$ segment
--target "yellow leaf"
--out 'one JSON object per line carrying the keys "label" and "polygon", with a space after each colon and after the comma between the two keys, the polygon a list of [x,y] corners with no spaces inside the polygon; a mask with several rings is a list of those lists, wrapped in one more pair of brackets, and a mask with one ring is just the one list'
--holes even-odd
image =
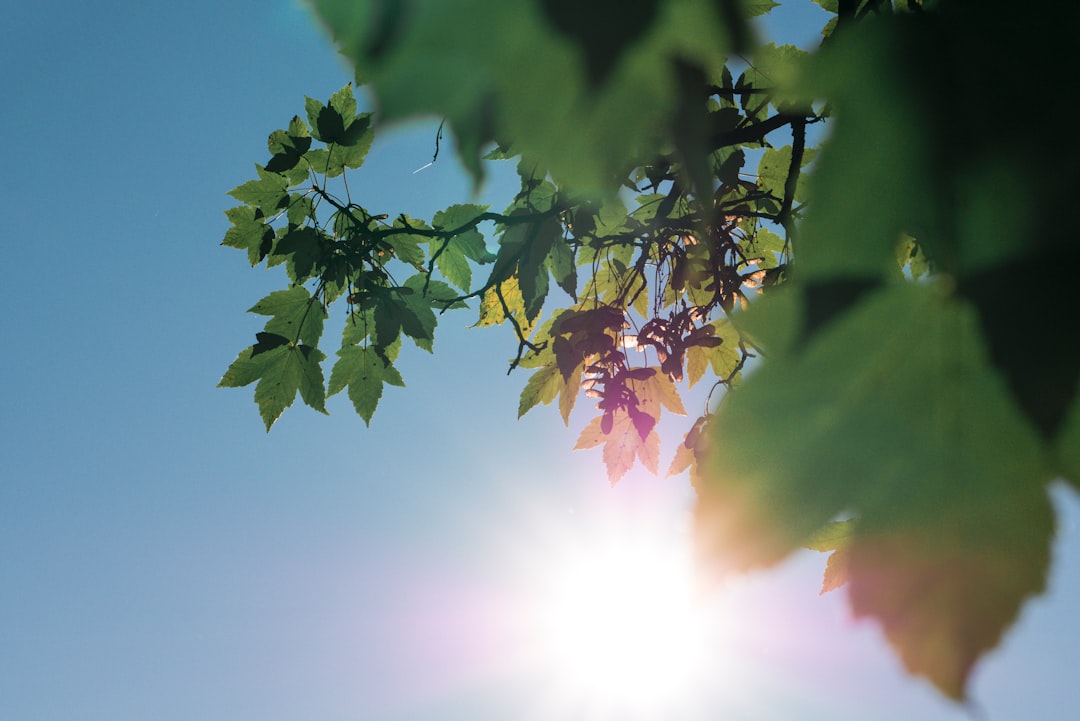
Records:
{"label": "yellow leaf", "polygon": [[[667,374],[657,369],[656,373],[644,382],[644,396],[647,400],[646,412],[658,419],[661,405],[672,413],[679,415],[687,414],[676,385]],[[639,391],[639,400],[643,394]]]}
{"label": "yellow leaf", "polygon": [[516,321],[525,337],[529,337],[534,329],[539,316],[529,321],[526,316],[523,299],[516,276],[512,276],[500,284],[485,291],[481,298],[478,326],[483,327],[501,324],[508,319],[496,291],[496,287],[500,289],[507,306]]}
{"label": "yellow leaf", "polygon": [[694,452],[683,443],[679,443],[674,456],[667,472],[668,477],[677,475],[690,468],[695,460]]}

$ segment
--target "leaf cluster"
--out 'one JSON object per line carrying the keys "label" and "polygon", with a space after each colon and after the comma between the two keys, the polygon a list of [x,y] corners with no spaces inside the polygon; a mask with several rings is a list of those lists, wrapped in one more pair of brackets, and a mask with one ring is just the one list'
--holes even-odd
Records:
{"label": "leaf cluster", "polygon": [[[695,538],[717,572],[773,565],[801,546],[831,552],[822,591],[845,586],[855,613],[876,619],[908,668],[956,699],[964,698],[971,668],[1011,624],[1024,600],[1044,587],[1054,520],[1045,485],[1057,476],[1080,484],[1080,351],[1061,321],[1080,309],[1080,292],[1070,278],[1077,249],[1058,225],[1073,189],[1059,170],[1077,166],[1075,147],[1047,153],[1045,135],[1021,130],[1014,115],[985,107],[1004,88],[1026,88],[1031,98],[1047,98],[1069,83],[1075,63],[1066,34],[1079,10],[1017,19],[1003,1],[814,0],[832,15],[817,53],[753,41],[749,23],[776,4],[768,0],[701,3],[667,0],[622,4],[528,0],[395,3],[316,0],[315,6],[362,81],[370,85],[385,120],[432,113],[442,116],[477,181],[487,163],[516,162],[521,188],[502,212],[471,204],[454,205],[425,220],[363,207],[348,192],[348,175],[361,167],[374,131],[348,86],[269,136],[269,160],[236,190],[224,244],[247,252],[251,265],[284,266],[290,284],[250,309],[270,320],[225,373],[221,386],[256,384],[255,397],[267,429],[296,398],[325,413],[325,397],[346,389],[358,414],[369,423],[386,385],[405,385],[395,366],[404,336],[430,352],[439,315],[476,299],[477,325],[509,325],[518,346],[509,369],[529,369],[517,414],[555,402],[565,423],[582,396],[595,405],[575,448],[600,448],[612,484],[637,465],[659,471],[661,417],[686,415],[685,392],[708,376],[713,387],[674,451],[668,473],[688,472],[698,493]],[[325,385],[319,345],[331,305],[344,301],[342,344]],[[1043,38],[1022,63],[1004,52],[987,59],[985,47],[1006,47],[1015,38]],[[827,118],[834,127],[820,149],[815,126]]]}

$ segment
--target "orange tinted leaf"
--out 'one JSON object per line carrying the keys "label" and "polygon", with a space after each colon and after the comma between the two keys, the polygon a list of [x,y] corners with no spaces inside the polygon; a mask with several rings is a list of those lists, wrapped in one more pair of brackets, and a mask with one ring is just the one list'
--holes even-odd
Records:
{"label": "orange tinted leaf", "polygon": [[679,443],[675,453],[667,472],[668,477],[677,475],[690,468],[695,459],[693,450],[687,447],[684,443]]}
{"label": "orange tinted leaf", "polygon": [[968,500],[921,520],[918,526],[890,532],[859,533],[846,559],[849,598],[856,617],[874,617],[910,673],[928,677],[941,692],[959,701],[966,698],[966,680],[981,655],[997,646],[1004,632],[1014,621],[1026,597],[1044,591],[1054,525],[1052,508],[1044,489],[1036,484],[1017,483],[1014,487]]}
{"label": "orange tinted leaf", "polygon": [[848,548],[840,548],[828,556],[820,594],[824,594],[837,589],[847,583],[849,579],[848,567],[850,552]]}
{"label": "orange tinted leaf", "polygon": [[644,440],[626,411],[619,409],[611,414],[612,422],[610,433],[605,433],[602,426],[603,416],[594,417],[583,430],[574,448],[576,450],[588,450],[603,444],[603,458],[611,484],[615,485],[633,466],[636,459],[640,460],[645,467],[655,474],[658,470],[659,450],[659,435],[653,429]]}

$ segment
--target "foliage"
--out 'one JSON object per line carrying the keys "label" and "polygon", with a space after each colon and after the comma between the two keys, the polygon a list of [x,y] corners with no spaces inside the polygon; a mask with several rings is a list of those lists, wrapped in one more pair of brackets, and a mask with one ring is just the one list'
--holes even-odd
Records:
{"label": "foliage", "polygon": [[[230,194],[244,205],[229,210],[225,245],[245,250],[252,264],[283,265],[290,283],[250,309],[270,319],[222,377],[223,387],[256,383],[255,398],[267,429],[297,397],[323,413],[326,395],[345,390],[364,422],[370,422],[386,385],[405,385],[395,366],[404,338],[430,352],[439,315],[472,304],[481,325],[508,324],[519,344],[510,369],[529,369],[518,414],[555,401],[566,423],[581,393],[597,408],[575,448],[599,448],[613,484],[637,463],[658,472],[662,414],[686,415],[682,393],[708,376],[722,392],[688,425],[668,472],[689,471],[698,493],[696,536],[704,557],[717,572],[772,565],[802,546],[831,552],[822,592],[845,585],[855,614],[876,619],[908,668],[960,700],[972,667],[1012,623],[1024,599],[1044,589],[1054,523],[1045,485],[1057,476],[1080,485],[1080,351],[1061,322],[1080,308],[1080,291],[1071,279],[1077,249],[1060,220],[1073,189],[1062,175],[1078,161],[1074,146],[1049,148],[1046,133],[1022,130],[1017,113],[1034,114],[1067,83],[1076,64],[1066,41],[1078,11],[1063,5],[1018,17],[1005,2],[814,0],[833,15],[817,53],[753,41],[750,20],[776,5],[768,0],[563,1],[315,0],[317,12],[379,102],[380,122],[431,112],[444,117],[464,162],[479,183],[485,162],[516,162],[522,188],[501,213],[468,203],[447,208],[426,221],[364,208],[348,192],[347,175],[361,166],[372,139],[372,121],[346,87],[269,136],[268,161]],[[326,384],[319,346],[331,304],[344,300],[342,341]],[[818,158],[806,131],[828,117],[832,133]],[[989,111],[986,100],[1022,90],[1029,105]],[[1020,49],[987,56],[985,47]]]}

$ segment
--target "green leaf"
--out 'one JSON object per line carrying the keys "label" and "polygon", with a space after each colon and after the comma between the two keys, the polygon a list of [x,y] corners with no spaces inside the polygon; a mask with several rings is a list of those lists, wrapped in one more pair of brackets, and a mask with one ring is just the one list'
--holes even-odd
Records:
{"label": "green leaf", "polygon": [[497,256],[488,250],[483,235],[477,230],[465,232],[454,237],[455,241],[465,256],[479,264],[485,264],[493,262]]}
{"label": "green leaf", "polygon": [[[353,146],[359,143],[365,143],[370,146],[371,139],[369,114],[355,115],[357,106],[351,85],[347,85],[333,94],[326,105],[312,98],[306,98],[306,110],[314,137],[330,146]],[[360,158],[366,153],[366,146]],[[347,167],[359,167],[351,165]]]}
{"label": "green leaf", "polygon": [[225,211],[232,225],[225,235],[222,244],[230,247],[247,250],[251,266],[257,265],[271,250],[275,234],[273,228],[266,223],[263,215],[258,209],[247,206],[238,206]]}
{"label": "green leaf", "polygon": [[[305,107],[307,118],[307,125],[314,131],[318,126],[319,115],[325,106],[320,101],[310,97],[305,97]],[[315,135],[316,139],[322,139]]]}
{"label": "green leaf", "polygon": [[791,163],[792,146],[785,146],[781,149],[767,148],[763,154],[758,167],[758,185],[762,191],[770,194],[777,199],[784,198],[785,185]]}
{"label": "green leaf", "polygon": [[304,159],[313,171],[331,178],[340,176],[346,168],[354,169],[361,167],[372,142],[373,135],[368,134],[361,137],[356,143],[351,145],[333,144],[327,148],[311,149],[304,155]]}
{"label": "green leaf", "polygon": [[290,196],[287,212],[287,221],[292,225],[297,226],[304,225],[308,220],[313,218],[314,212],[314,205],[310,194],[306,193],[304,194],[294,194]]}
{"label": "green leaf", "polygon": [[599,209],[595,217],[595,233],[597,237],[615,235],[625,231],[628,212],[621,200],[615,199],[605,202]]}
{"label": "green leaf", "polygon": [[441,311],[448,308],[465,307],[463,303],[454,303],[448,306],[442,300],[455,297],[452,289],[439,281],[429,281],[424,273],[418,273],[407,279],[403,287],[414,292],[405,295],[405,300],[416,317],[420,324],[415,334],[406,328],[406,334],[412,338],[417,346],[429,352],[433,351],[434,330],[437,326],[438,320],[432,308],[436,308]]}
{"label": "green leaf", "polygon": [[256,169],[259,176],[259,180],[251,180],[229,191],[228,194],[241,202],[258,209],[265,215],[272,215],[283,203],[287,198],[287,192],[288,182],[286,178],[274,172],[269,172],[257,164]]}
{"label": "green leaf", "polygon": [[328,144],[336,143],[340,141],[345,131],[344,120],[339,112],[331,107],[325,106],[321,108],[314,125],[315,135],[316,138]]}
{"label": "green leaf", "polygon": [[320,350],[307,346],[285,346],[265,354],[267,364],[255,391],[255,400],[268,430],[285,409],[291,405],[298,391],[305,404],[325,414],[325,393],[321,362],[327,357]]}
{"label": "green leaf", "polygon": [[856,524],[854,520],[848,520],[831,522],[823,526],[809,537],[804,545],[808,549],[820,552],[830,552],[849,546],[854,538]]}
{"label": "green leaf", "polygon": [[436,213],[432,220],[432,226],[437,229],[445,231],[454,231],[471,226],[475,227],[476,219],[488,210],[488,206],[473,204],[456,204]]}
{"label": "green leaf", "polygon": [[587,79],[590,86],[598,89],[604,85],[624,54],[647,32],[654,21],[658,4],[657,0],[647,0],[623,5],[618,16],[613,17],[612,6],[597,3],[585,4],[569,1],[549,0],[540,4],[546,21],[580,49],[583,56]]}
{"label": "green leaf", "polygon": [[403,387],[405,384],[397,370],[372,347],[349,346],[337,351],[338,359],[333,368],[329,384],[329,395],[333,395],[348,387],[348,394],[356,411],[368,426],[382,395],[383,385],[388,384]]}
{"label": "green leaf", "polygon": [[565,240],[560,235],[553,240],[547,260],[547,266],[559,287],[570,296],[573,300],[577,301],[577,293],[578,279],[572,250]]}
{"label": "green leaf", "polygon": [[737,330],[736,338],[743,336],[752,344],[764,350],[767,354],[775,356],[785,356],[792,352],[801,333],[804,310],[799,293],[795,289],[781,287],[751,304],[749,309],[734,316],[733,322],[716,325],[719,333],[726,324]]}
{"label": "green leaf", "polygon": [[344,125],[350,123],[355,117],[357,106],[351,83],[342,87],[331,96],[327,105],[335,111],[338,115],[342,117]]}
{"label": "green leaf", "polygon": [[525,265],[519,265],[519,286],[521,288],[526,320],[533,321],[538,318],[549,288],[549,276],[546,264],[542,259],[537,266]]}
{"label": "green leaf", "polygon": [[294,282],[301,283],[318,274],[318,267],[324,263],[325,239],[319,231],[309,226],[289,228],[274,247],[273,254],[287,257],[290,265],[290,277]]}
{"label": "green leaf", "polygon": [[450,286],[438,280],[429,280],[423,273],[410,277],[405,283],[405,287],[410,288],[428,301],[430,307],[439,311],[451,309],[464,308],[469,307],[459,297],[458,293]]}
{"label": "green leaf", "polygon": [[714,174],[721,183],[727,186],[736,187],[740,181],[740,174],[745,164],[746,160],[744,151],[738,148],[728,147],[719,150],[713,153],[712,158],[714,166]]}
{"label": "green leaf", "polygon": [[507,228],[499,240],[499,248],[490,274],[486,285],[491,286],[506,280],[515,274],[520,258],[524,254],[528,238],[526,224],[517,224]]}
{"label": "green leaf", "polygon": [[347,127],[344,134],[336,144],[354,149],[352,154],[348,156],[347,168],[356,168],[360,166],[370,147],[374,138],[371,113],[365,113],[355,117]]}
{"label": "green leaf", "polygon": [[[792,163],[792,147],[788,145],[778,149],[768,148],[763,154],[758,169],[758,184],[761,189],[778,199],[784,198],[785,192],[785,186]],[[806,201],[806,181],[805,174],[800,174],[793,199],[799,203]],[[817,153],[812,149],[805,149],[803,155],[800,168],[804,167],[812,161]]]}
{"label": "green leaf", "polygon": [[476,219],[486,211],[488,207],[472,204],[458,204],[450,207],[435,214],[431,225],[436,229],[446,232],[458,231],[451,238],[432,241],[432,253],[438,253],[436,264],[440,271],[451,283],[465,291],[470,290],[472,279],[472,270],[467,261],[468,258],[478,263],[491,262],[495,257],[487,249],[482,235],[475,228]]}
{"label": "green leaf", "polygon": [[715,336],[721,340],[721,344],[708,349],[707,355],[713,374],[718,378],[723,379],[732,377],[739,365],[743,361],[743,357],[740,345],[741,339],[739,332],[731,322],[720,320],[711,324],[715,331]]}
{"label": "green leaf", "polygon": [[386,242],[392,247],[395,256],[400,260],[408,264],[419,271],[424,269],[425,256],[424,252],[416,241],[414,237],[406,235],[394,235],[386,238]]}
{"label": "green leaf", "polygon": [[306,135],[306,125],[304,129],[305,133],[301,136],[294,136],[283,130],[274,131],[269,137],[268,144],[272,157],[265,167],[268,172],[277,173],[284,173],[294,168],[299,162],[304,153],[310,148],[311,138]]}
{"label": "green leaf", "polygon": [[791,104],[799,105],[792,91],[797,77],[809,57],[809,53],[791,44],[779,45],[769,43],[756,47],[751,65],[744,75],[746,84],[753,88],[771,90],[771,94],[761,95],[743,95],[744,106],[749,114],[756,118],[763,117],[770,103],[780,112],[790,109]]}
{"label": "green leaf", "polygon": [[374,311],[376,345],[380,348],[385,348],[395,341],[402,332],[412,338],[418,347],[431,352],[437,319],[431,309],[429,301],[422,297],[419,292],[409,287],[392,288],[379,299]]}
{"label": "green leaf", "polygon": [[698,535],[719,571],[773,564],[803,544],[842,511],[857,516],[860,529],[848,564],[853,609],[882,621],[889,639],[911,672],[928,676],[944,693],[959,698],[972,665],[1012,622],[1024,598],[1042,589],[1053,525],[1044,486],[1050,476],[1040,440],[1015,406],[1006,387],[988,361],[972,306],[947,294],[947,285],[907,284],[879,289],[815,335],[801,351],[773,356],[734,393],[726,396],[709,428],[709,457],[699,488]]}
{"label": "green leaf", "polygon": [[[287,132],[294,140],[310,137],[310,129],[306,123],[298,115],[294,115],[290,122]],[[271,148],[272,153],[277,151]]]}
{"label": "green leaf", "polygon": [[469,292],[472,280],[472,270],[467,260],[457,235],[448,239],[434,243],[436,256],[436,266],[442,274],[448,281],[464,291]]}
{"label": "green leaf", "polygon": [[759,227],[748,240],[741,244],[744,252],[749,260],[754,258],[756,266],[760,269],[770,269],[778,267],[780,254],[785,251],[785,242],[783,238],[768,229]]}
{"label": "green leaf", "polygon": [[256,333],[257,343],[251,347],[251,357],[253,358],[258,355],[283,345],[286,345],[291,341],[287,338],[273,333],[265,332]]}
{"label": "green leaf", "polygon": [[[528,0],[509,0],[494,4],[484,0],[463,0],[452,4],[424,3],[408,14],[381,13],[374,4],[358,5],[348,0],[316,0],[314,7],[361,77],[370,80],[385,122],[420,115],[443,116],[456,138],[463,161],[479,180],[481,155],[496,137],[512,138],[531,157],[542,157],[557,182],[569,180],[577,190],[605,190],[611,179],[633,165],[642,148],[656,147],[677,100],[669,85],[677,60],[703,67],[721,67],[729,46],[726,29],[714,3],[650,3],[662,9],[654,15],[621,8],[597,23],[569,19],[599,12],[591,4],[569,3],[554,15],[569,24],[554,26],[541,4]],[[765,9],[760,0],[751,9]]]}
{"label": "green leaf", "polygon": [[273,292],[254,305],[248,312],[273,317],[265,326],[265,331],[287,337],[292,343],[297,341],[307,345],[316,346],[322,333],[326,312],[320,303],[301,285],[288,290]]}
{"label": "green leaf", "polygon": [[[898,91],[913,85],[905,76],[907,63],[896,49],[922,42],[914,37],[900,37],[882,24],[867,24],[865,31],[836,37],[831,54],[819,58],[808,75],[807,91],[829,96],[843,118],[816,167],[810,186],[812,194],[829,200],[812,206],[801,229],[800,272],[806,279],[832,276],[887,277],[895,268],[894,248],[902,233],[936,226],[938,209],[937,182],[940,172],[925,140],[937,131],[923,111],[923,101]],[[993,247],[998,239],[994,233],[983,233],[978,242]],[[961,203],[953,201],[950,216],[955,215]]]}
{"label": "green leaf", "polygon": [[908,271],[911,278],[917,279],[927,275],[930,270],[929,262],[917,240],[903,233],[896,249],[897,263],[900,268]]}
{"label": "green leaf", "polygon": [[262,376],[266,359],[258,359],[259,354],[255,353],[257,346],[250,346],[238,354],[236,358],[226,371],[218,383],[218,387],[242,387],[256,381]]}
{"label": "green leaf", "polygon": [[266,427],[268,431],[285,409],[292,405],[298,391],[305,404],[325,414],[325,391],[321,363],[327,357],[317,349],[303,345],[295,346],[290,343],[274,347],[253,356],[253,347],[242,351],[219,382],[219,387],[234,387],[247,385],[258,380],[255,392],[255,399]]}
{"label": "green leaf", "polygon": [[[756,17],[770,12],[773,8],[778,7],[780,3],[770,0],[742,0],[741,7],[748,17]],[[830,0],[823,0],[827,2]]]}
{"label": "green leaf", "polygon": [[369,308],[362,310],[354,307],[346,319],[342,334],[342,347],[360,344],[366,339],[373,336],[373,332],[375,328],[373,313],[373,309]]}
{"label": "green leaf", "polygon": [[553,401],[558,396],[564,385],[564,380],[557,366],[553,364],[544,367],[534,373],[530,378],[520,396],[518,412],[518,418],[520,418],[531,409],[539,404],[547,404]]}

